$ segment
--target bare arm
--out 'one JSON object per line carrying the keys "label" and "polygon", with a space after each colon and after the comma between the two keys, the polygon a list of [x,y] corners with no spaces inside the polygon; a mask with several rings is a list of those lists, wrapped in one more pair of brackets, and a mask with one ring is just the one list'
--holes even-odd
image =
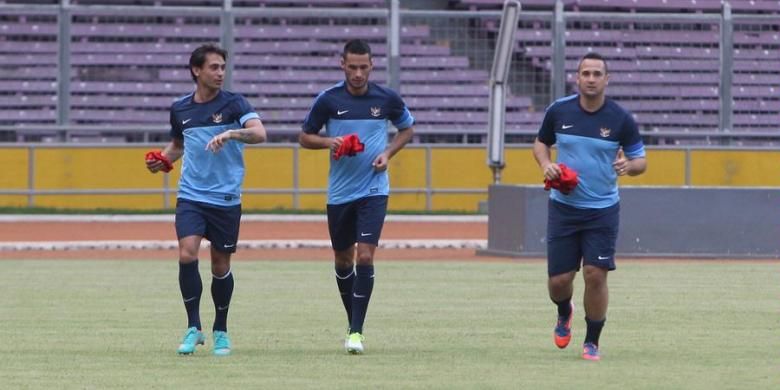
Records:
{"label": "bare arm", "polygon": [[390,159],[402,149],[411,139],[414,133],[413,127],[411,127],[398,132],[393,138],[391,142],[385,150],[376,157],[372,165],[373,165],[376,171],[382,171],[386,170]]}
{"label": "bare arm", "polygon": [[249,144],[256,144],[265,142],[267,137],[265,128],[261,121],[256,118],[246,121],[243,128],[239,129],[229,130],[215,136],[207,144],[206,149],[210,150],[215,153],[219,151],[227,141],[233,140]]}
{"label": "bare arm", "polygon": [[561,172],[559,167],[551,159],[550,147],[542,142],[536,137],[533,147],[533,155],[541,169],[545,179],[554,180],[560,176]]}

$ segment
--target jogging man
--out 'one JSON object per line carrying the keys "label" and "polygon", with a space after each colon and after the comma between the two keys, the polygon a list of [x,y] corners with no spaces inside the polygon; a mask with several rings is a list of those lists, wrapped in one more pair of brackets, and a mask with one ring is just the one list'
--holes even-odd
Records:
{"label": "jogging man", "polygon": [[211,242],[210,254],[212,279],[211,292],[216,311],[213,327],[213,354],[218,355],[230,355],[231,343],[227,333],[227,316],[234,285],[230,262],[231,254],[236,251],[241,213],[241,187],[244,175],[243,144],[254,144],[266,141],[266,131],[258,115],[243,96],[222,90],[227,53],[216,45],[205,44],[192,51],[189,63],[192,78],[196,84],[195,91],[175,101],[170,109],[171,141],[161,152],[147,154],[146,166],[153,173],[170,170],[173,162],[184,156],[177,198],[175,224],[179,245],[179,283],[188,321],[187,329],[178,348],[178,354],[192,354],[198,344],[204,344],[205,339],[201,327],[199,305],[203,287],[198,267],[198,252],[203,237]]}
{"label": "jogging man", "polygon": [[[373,66],[370,46],[366,42],[357,39],[346,42],[341,59],[341,67],[345,74],[345,80],[319,94],[304,121],[298,142],[306,149],[331,149],[331,158],[328,185],[327,213],[329,229],[335,260],[336,280],[346,312],[349,326],[345,346],[346,351],[353,354],[363,353],[363,326],[374,281],[374,254],[378,244],[386,213],[389,191],[387,168],[389,161],[412,138],[414,119],[397,93],[368,81]],[[388,119],[399,130],[388,145]],[[326,127],[325,135],[319,135],[322,126]]]}
{"label": "jogging man", "polygon": [[551,299],[558,306],[558,319],[554,332],[554,342],[560,348],[566,348],[571,338],[573,280],[582,263],[585,286],[584,295],[585,320],[587,327],[582,357],[588,360],[599,360],[599,337],[606,320],[608,300],[607,272],[615,269],[615,246],[618,234],[619,214],[618,176],[642,174],[646,169],[645,149],[637,127],[630,113],[604,95],[609,76],[605,59],[597,53],[588,53],[579,62],[577,78],[578,94],[559,99],[548,107],[533,148],[534,155],[546,180],[558,180],[562,175],[561,167],[551,161],[550,146],[557,144],[557,161],[574,170],[578,174],[579,184],[567,195],[553,188],[549,199],[547,235],[548,287]]}

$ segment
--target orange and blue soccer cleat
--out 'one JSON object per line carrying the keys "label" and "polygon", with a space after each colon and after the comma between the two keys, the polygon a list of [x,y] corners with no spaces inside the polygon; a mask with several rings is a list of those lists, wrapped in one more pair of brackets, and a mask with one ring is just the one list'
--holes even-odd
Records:
{"label": "orange and blue soccer cleat", "polygon": [[571,325],[573,316],[574,308],[573,303],[570,303],[571,311],[568,317],[563,317],[559,316],[557,323],[554,329],[554,342],[557,347],[562,349],[567,347],[571,339]]}
{"label": "orange and blue soccer cleat", "polygon": [[583,353],[582,355],[583,359],[594,361],[600,361],[600,355],[598,345],[589,342],[583,344]]}

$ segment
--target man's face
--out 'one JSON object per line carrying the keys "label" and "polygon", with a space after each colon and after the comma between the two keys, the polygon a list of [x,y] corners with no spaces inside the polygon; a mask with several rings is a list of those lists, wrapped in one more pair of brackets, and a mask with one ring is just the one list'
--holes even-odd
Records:
{"label": "man's face", "polygon": [[369,54],[359,54],[347,53],[345,57],[342,57],[341,66],[344,71],[346,80],[350,88],[354,90],[362,90],[366,86],[369,79],[369,75],[373,66]]}
{"label": "man's face", "polygon": [[198,80],[199,85],[212,89],[219,89],[223,86],[226,65],[225,60],[218,53],[208,53],[206,56],[206,60],[204,64],[201,68],[193,67],[192,70]]}
{"label": "man's face", "polygon": [[577,78],[577,85],[581,94],[590,97],[597,97],[603,95],[609,79],[604,62],[597,59],[584,59],[579,66]]}

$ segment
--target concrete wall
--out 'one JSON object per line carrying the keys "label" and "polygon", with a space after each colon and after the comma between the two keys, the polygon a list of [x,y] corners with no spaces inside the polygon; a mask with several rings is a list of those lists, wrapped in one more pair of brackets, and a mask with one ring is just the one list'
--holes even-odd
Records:
{"label": "concrete wall", "polygon": [[[698,257],[733,258],[780,258],[780,193],[777,189],[703,188],[632,188],[621,188],[621,207],[620,232],[617,244],[618,256]],[[546,256],[547,193],[538,186],[493,185],[489,190],[489,222],[488,249],[480,253],[513,256]]]}

